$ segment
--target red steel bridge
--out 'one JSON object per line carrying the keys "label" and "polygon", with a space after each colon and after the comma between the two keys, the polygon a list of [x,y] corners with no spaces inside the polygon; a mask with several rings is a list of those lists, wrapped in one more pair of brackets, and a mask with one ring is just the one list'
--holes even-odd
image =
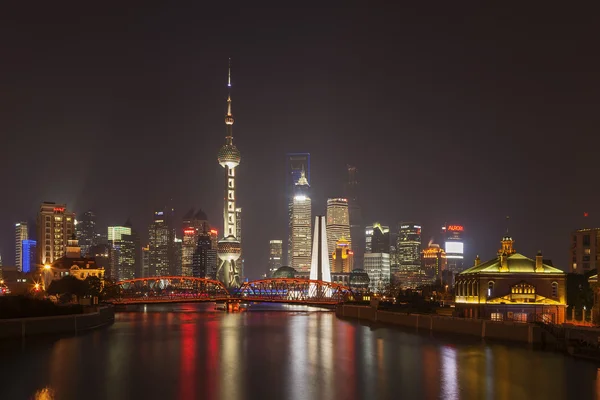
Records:
{"label": "red steel bridge", "polygon": [[235,301],[287,303],[315,305],[331,305],[340,303],[353,298],[352,292],[348,287],[333,283],[316,280],[297,278],[272,278],[246,282],[239,288],[228,291],[221,281],[211,279],[177,276],[161,276],[163,277],[141,278],[122,281],[115,283],[114,297],[106,301],[120,305],[193,302],[226,302]]}

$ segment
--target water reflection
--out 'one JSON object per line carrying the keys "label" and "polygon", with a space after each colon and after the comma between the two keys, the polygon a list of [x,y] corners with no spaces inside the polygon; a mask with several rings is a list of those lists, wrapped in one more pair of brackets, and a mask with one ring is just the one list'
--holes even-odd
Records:
{"label": "water reflection", "polygon": [[193,305],[177,307],[148,307],[137,312],[118,314],[116,323],[112,327],[76,337],[47,340],[30,340],[18,345],[0,345],[2,367],[10,366],[10,371],[28,371],[28,379],[16,380],[11,372],[0,374],[1,399],[108,399],[153,398],[260,399],[383,399],[387,398],[426,399],[511,399],[523,398],[568,399],[570,392],[578,398],[596,398],[600,389],[600,371],[595,364],[554,353],[537,351],[518,345],[487,344],[479,339],[437,337],[381,326],[371,326],[337,318],[330,312],[309,312],[307,308],[265,307],[265,311],[230,314],[215,312],[208,306]]}

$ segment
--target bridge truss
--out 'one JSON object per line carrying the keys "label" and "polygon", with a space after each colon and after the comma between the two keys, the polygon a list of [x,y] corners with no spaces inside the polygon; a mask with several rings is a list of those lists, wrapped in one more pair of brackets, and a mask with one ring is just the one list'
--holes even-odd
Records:
{"label": "bridge truss", "polygon": [[334,283],[317,280],[294,278],[272,278],[247,282],[242,285],[236,293],[236,297],[242,300],[265,302],[295,303],[312,304],[335,304],[343,302],[352,297],[352,292],[348,287]]}
{"label": "bridge truss", "polygon": [[111,302],[116,303],[127,304],[146,303],[159,303],[193,301],[215,301],[229,299],[230,295],[225,286],[219,281],[210,279],[178,276],[160,276],[162,277],[142,278],[120,281],[116,283],[118,290]]}

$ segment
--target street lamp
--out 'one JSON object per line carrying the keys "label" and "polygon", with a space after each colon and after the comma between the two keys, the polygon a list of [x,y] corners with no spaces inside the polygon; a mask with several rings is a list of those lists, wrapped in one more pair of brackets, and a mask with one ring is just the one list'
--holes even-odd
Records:
{"label": "street lamp", "polygon": [[53,274],[51,265],[46,263],[43,267],[43,276],[44,290],[47,290],[53,278]]}

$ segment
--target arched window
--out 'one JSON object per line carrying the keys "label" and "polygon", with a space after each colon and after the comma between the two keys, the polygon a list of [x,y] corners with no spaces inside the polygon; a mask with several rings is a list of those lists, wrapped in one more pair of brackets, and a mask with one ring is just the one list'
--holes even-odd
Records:
{"label": "arched window", "polygon": [[558,283],[556,282],[552,282],[551,289],[551,294],[553,298],[558,298]]}
{"label": "arched window", "polygon": [[478,281],[475,281],[473,284],[474,289],[473,290],[473,295],[475,296],[479,296],[479,292]]}
{"label": "arched window", "polygon": [[492,297],[493,295],[494,286],[494,282],[492,281],[491,280],[488,284],[488,291],[487,295],[488,297]]}

